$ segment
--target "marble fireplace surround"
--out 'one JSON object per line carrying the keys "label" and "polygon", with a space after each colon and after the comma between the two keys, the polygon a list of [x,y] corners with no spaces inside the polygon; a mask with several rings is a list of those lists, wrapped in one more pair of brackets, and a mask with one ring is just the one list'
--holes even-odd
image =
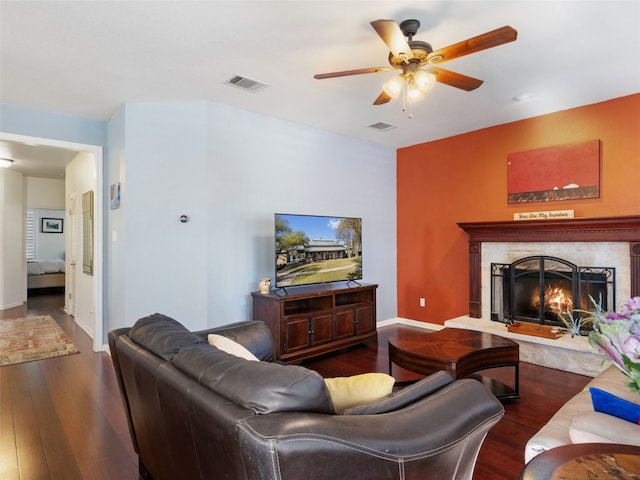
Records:
{"label": "marble fireplace surround", "polygon": [[618,304],[630,296],[640,296],[640,215],[627,217],[579,218],[547,220],[457,223],[469,235],[469,314],[446,321],[444,326],[490,332],[511,338],[519,343],[521,360],[527,362],[590,376],[594,376],[608,366],[602,363],[602,357],[591,348],[584,337],[574,339],[567,335],[557,339],[549,339],[507,332],[506,325],[489,320],[490,285],[489,280],[490,262],[509,262],[531,255],[553,255],[581,265],[616,267],[616,300]]}

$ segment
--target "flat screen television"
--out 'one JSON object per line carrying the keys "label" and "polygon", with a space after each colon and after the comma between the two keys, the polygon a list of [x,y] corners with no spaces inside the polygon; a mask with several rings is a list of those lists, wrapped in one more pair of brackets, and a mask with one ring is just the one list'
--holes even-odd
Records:
{"label": "flat screen television", "polygon": [[362,218],[276,213],[274,221],[276,288],[280,288],[334,282],[356,282],[362,279]]}

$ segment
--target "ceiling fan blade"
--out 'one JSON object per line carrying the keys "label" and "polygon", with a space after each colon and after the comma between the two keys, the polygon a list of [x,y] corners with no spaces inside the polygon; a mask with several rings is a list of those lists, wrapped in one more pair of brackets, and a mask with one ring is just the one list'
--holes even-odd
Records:
{"label": "ceiling fan blade", "polygon": [[372,68],[367,68],[351,70],[334,72],[314,75],[314,79],[323,79],[355,75],[373,73],[384,71],[392,70],[392,67],[370,67]]}
{"label": "ceiling fan blade", "polygon": [[379,105],[384,104],[388,102],[393,98],[386,93],[383,90],[373,103],[373,105]]}
{"label": "ceiling fan blade", "polygon": [[472,91],[482,85],[483,81],[478,79],[440,68],[434,67],[427,70],[436,75],[436,81],[441,83],[467,91]]}
{"label": "ceiling fan blade", "polygon": [[439,63],[457,58],[514,41],[517,39],[517,31],[508,25],[500,28],[435,51],[428,55],[427,60],[428,63]]}
{"label": "ceiling fan blade", "polygon": [[398,24],[394,21],[381,19],[370,22],[373,28],[388,47],[391,52],[394,56],[410,59],[413,58],[413,53]]}

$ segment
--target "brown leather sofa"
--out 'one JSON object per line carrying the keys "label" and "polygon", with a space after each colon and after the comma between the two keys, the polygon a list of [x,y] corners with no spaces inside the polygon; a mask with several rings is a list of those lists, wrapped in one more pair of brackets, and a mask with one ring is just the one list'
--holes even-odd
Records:
{"label": "brown leather sofa", "polygon": [[[273,362],[274,346],[270,332],[261,321],[242,322],[201,332],[190,332],[177,322],[159,313],[139,320],[133,327],[109,332],[109,343],[135,450],[139,456],[140,476],[146,479],[319,480],[350,479],[471,479],[478,452],[489,429],[502,418],[504,411],[500,402],[479,382],[468,379],[455,381],[445,372],[437,373],[370,404],[353,407],[339,415],[335,414],[323,379],[316,373],[304,367]],[[250,361],[229,354],[205,343],[208,332],[224,335],[243,345],[262,361]]]}

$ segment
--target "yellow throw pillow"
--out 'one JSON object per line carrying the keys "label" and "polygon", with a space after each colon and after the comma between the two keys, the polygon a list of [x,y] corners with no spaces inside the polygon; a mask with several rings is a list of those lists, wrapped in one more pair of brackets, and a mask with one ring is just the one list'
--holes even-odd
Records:
{"label": "yellow throw pillow", "polygon": [[392,376],[382,373],[367,373],[348,377],[325,378],[325,383],[329,392],[336,413],[340,413],[345,410],[354,406],[374,401],[391,394],[395,381]]}
{"label": "yellow throw pillow", "polygon": [[208,334],[208,343],[225,352],[251,361],[259,361],[257,357],[254,355],[242,345],[224,336],[216,334]]}

